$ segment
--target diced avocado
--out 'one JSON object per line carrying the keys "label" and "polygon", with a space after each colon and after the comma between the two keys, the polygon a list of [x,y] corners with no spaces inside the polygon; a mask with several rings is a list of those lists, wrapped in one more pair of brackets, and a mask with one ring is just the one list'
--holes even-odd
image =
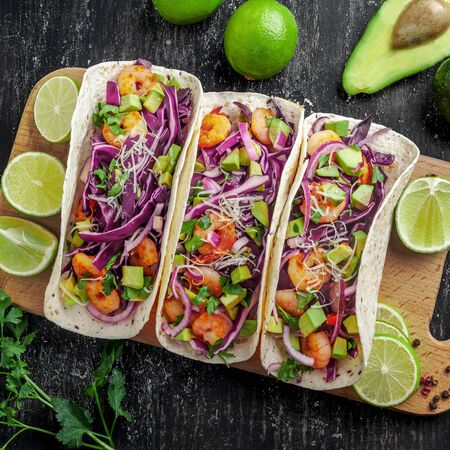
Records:
{"label": "diced avocado", "polygon": [[358,266],[360,259],[358,256],[354,255],[353,257],[348,264],[348,265],[345,270],[342,274],[343,278],[347,279],[353,276]]}
{"label": "diced avocado", "polygon": [[276,323],[274,316],[270,316],[267,327],[267,331],[272,333],[281,334],[283,331],[283,321],[280,317]]}
{"label": "diced avocado", "polygon": [[157,90],[152,89],[146,99],[143,105],[149,112],[154,113],[157,111],[161,104],[164,98],[164,93],[162,93]]}
{"label": "diced avocado", "polygon": [[139,98],[142,104],[144,104],[147,97],[146,95],[141,95]]}
{"label": "diced avocado", "polygon": [[84,243],[85,242],[79,235],[79,234],[78,230],[76,230],[73,235],[72,238],[71,247],[73,248],[77,248],[81,247]]}
{"label": "diced avocado", "polygon": [[332,183],[325,182],[320,186],[320,190],[324,195],[332,204],[337,205],[341,204],[345,199],[346,197],[346,192],[338,187],[338,186]]}
{"label": "diced avocado", "polygon": [[337,166],[335,165],[328,165],[316,170],[316,175],[323,177],[332,178],[336,178],[340,176],[340,173]]}
{"label": "diced avocado", "polygon": [[339,360],[340,359],[345,359],[347,355],[347,340],[339,336],[337,336],[332,348],[332,358]]}
{"label": "diced avocado", "polygon": [[228,315],[230,316],[231,320],[234,320],[237,316],[239,309],[239,307],[235,306],[237,307],[235,307],[231,309],[227,309]]}
{"label": "diced avocado", "polygon": [[[240,162],[241,166],[249,166],[251,160],[245,146],[239,148],[239,150]],[[253,145],[256,152],[258,156],[258,160],[261,155],[262,154],[260,146],[256,143],[254,141]]]}
{"label": "diced avocado", "polygon": [[[168,79],[166,75],[154,73],[155,76],[157,80],[167,85],[170,85],[167,83],[169,83]],[[159,84],[155,86],[157,86],[162,90],[159,83],[157,83]]]}
{"label": "diced avocado", "polygon": [[343,136],[347,136],[349,132],[349,121],[347,120],[340,120],[342,121],[337,121],[329,122],[325,123],[325,129],[334,131],[337,135],[341,137]]}
{"label": "diced avocado", "polygon": [[266,202],[264,201],[257,201],[252,205],[251,210],[251,212],[254,217],[263,225],[266,227],[270,226],[269,225],[269,215],[268,206]]}
{"label": "diced avocado", "polygon": [[351,203],[354,208],[361,210],[365,209],[369,205],[372,195],[374,189],[373,185],[362,184],[352,193],[351,198]]}
{"label": "diced avocado", "polygon": [[356,315],[350,315],[345,319],[343,320],[343,324],[348,334],[352,335],[356,335],[360,333],[359,332]]}
{"label": "diced avocado", "polygon": [[290,238],[298,236],[302,234],[304,230],[304,219],[303,217],[299,217],[288,222],[286,238]]}
{"label": "diced avocado", "polygon": [[235,284],[245,281],[253,277],[247,265],[243,265],[235,268],[230,274],[232,283]]}
{"label": "diced avocado", "polygon": [[350,257],[352,253],[352,248],[346,243],[342,243],[326,252],[324,256],[327,261],[335,265],[339,264]]}
{"label": "diced avocado", "polygon": [[257,321],[255,320],[245,320],[243,325],[239,333],[240,338],[241,337],[246,337],[251,336],[256,332],[257,326]]}
{"label": "diced avocado", "polygon": [[[259,163],[254,161],[250,161],[249,168],[249,175],[250,177],[258,175],[258,176],[263,174],[262,171],[262,169]],[[256,191],[264,191],[265,187],[264,184],[256,189]]]}
{"label": "diced avocado", "polygon": [[140,111],[142,110],[142,105],[139,96],[134,94],[127,94],[129,95],[122,96],[121,99],[121,104],[119,108],[119,112],[121,113],[125,112]]}
{"label": "diced avocado", "polygon": [[197,294],[193,292],[185,287],[184,288],[184,289],[186,293],[186,294],[191,302],[195,297],[196,299]]}
{"label": "diced avocado", "polygon": [[157,160],[154,165],[154,169],[155,171],[160,173],[165,172],[168,167],[170,163],[170,156],[168,155],[161,155],[157,157]]}
{"label": "diced avocado", "polygon": [[240,169],[239,149],[234,149],[230,154],[221,161],[221,165],[223,169],[229,172],[236,171]]}
{"label": "diced avocado", "polygon": [[159,178],[159,185],[162,186],[164,185],[168,187],[169,188],[171,188],[172,184],[172,176],[170,173],[166,172],[165,172],[161,174]]}
{"label": "diced avocado", "polygon": [[168,86],[174,86],[177,90],[180,89],[180,84],[176,77],[172,77],[167,83],[164,83]]}
{"label": "diced avocado", "polygon": [[184,255],[180,254],[175,254],[173,258],[173,266],[179,266],[184,264],[185,260],[185,259]]}
{"label": "diced avocado", "polygon": [[355,254],[357,257],[361,257],[367,238],[367,234],[362,230],[358,230],[351,234],[352,235],[354,239],[356,247]]}
{"label": "diced avocado", "polygon": [[290,336],[290,342],[292,346],[295,350],[300,351],[300,346],[299,337],[291,333]]}
{"label": "diced avocado", "polygon": [[323,324],[326,320],[326,316],[319,302],[316,302],[299,318],[298,323],[300,331],[303,337],[307,337],[308,335],[312,333]]}
{"label": "diced avocado", "polygon": [[205,171],[206,169],[205,165],[200,161],[196,160],[195,162],[194,171],[198,173],[201,173]]}
{"label": "diced avocado", "polygon": [[259,246],[262,244],[262,239],[264,234],[264,230],[259,226],[250,226],[245,229],[245,231],[250,238]]}
{"label": "diced avocado", "polygon": [[199,204],[205,200],[205,198],[203,197],[194,197],[193,202],[193,206],[195,206]]}
{"label": "diced avocado", "polygon": [[234,294],[224,294],[220,299],[221,303],[224,305],[227,310],[231,310],[237,306],[242,300],[242,296],[241,296]]}
{"label": "diced avocado", "polygon": [[174,338],[177,340],[187,342],[191,340],[191,339],[195,337],[192,332],[190,328],[185,328]]}
{"label": "diced avocado", "polygon": [[314,223],[318,224],[323,213],[323,210],[321,209],[311,208],[311,211],[310,218]]}
{"label": "diced avocado", "polygon": [[68,278],[64,279],[60,281],[60,286],[62,291],[62,295],[64,302],[67,307],[69,307],[73,306],[75,302],[70,296],[75,296],[75,288],[76,284],[75,279],[72,275]]}
{"label": "diced avocado", "polygon": [[167,168],[167,171],[172,174],[174,172],[179,156],[181,152],[181,148],[180,146],[176,144],[172,144],[168,151],[169,160],[170,160],[169,164]]}
{"label": "diced avocado", "polygon": [[340,150],[336,153],[336,160],[340,167],[343,169],[344,173],[350,176],[359,176],[363,170],[361,169],[355,172],[354,172],[357,167],[363,162],[362,153],[360,149],[353,147],[347,147],[347,148]]}
{"label": "diced avocado", "polygon": [[144,276],[143,267],[139,266],[122,266],[122,285],[136,289],[142,289],[144,285]]}
{"label": "diced avocado", "polygon": [[278,118],[272,118],[271,120],[270,118],[269,133],[269,137],[272,143],[275,143],[277,137],[279,132],[281,132],[287,137],[289,134],[291,129],[289,125],[288,125],[280,119]]}
{"label": "diced avocado", "polygon": [[[403,78],[427,69],[449,55],[450,28],[439,36],[414,47],[402,49],[394,49],[392,45],[392,39],[394,27],[405,7],[412,3],[404,0],[385,0],[370,21],[362,37],[356,46],[348,61],[343,74],[343,87],[350,96],[360,93],[372,94]],[[414,24],[413,30],[418,25]]]}

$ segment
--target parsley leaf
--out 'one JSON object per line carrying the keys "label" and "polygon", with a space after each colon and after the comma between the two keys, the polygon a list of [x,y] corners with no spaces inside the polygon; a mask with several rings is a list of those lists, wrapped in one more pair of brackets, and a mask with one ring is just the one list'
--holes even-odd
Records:
{"label": "parsley leaf", "polygon": [[105,168],[98,168],[100,169],[96,169],[93,173],[100,181],[100,185],[99,183],[96,187],[100,189],[105,190],[107,185],[108,177]]}
{"label": "parsley leaf", "polygon": [[311,293],[306,293],[298,291],[297,292],[297,301],[298,299],[297,309],[301,310],[302,309],[310,303],[315,297],[315,295]]}
{"label": "parsley leaf", "polygon": [[318,167],[319,169],[329,164],[330,155],[323,155],[319,157],[319,165]]}
{"label": "parsley leaf", "polygon": [[198,236],[194,236],[194,237],[184,243],[184,245],[187,251],[189,252],[193,252],[204,245],[204,243],[202,239]]}
{"label": "parsley leaf", "polygon": [[229,358],[234,358],[235,356],[234,354],[224,351],[222,351],[218,353],[217,356],[222,359],[222,360],[227,367],[231,367],[230,366],[227,360]]}
{"label": "parsley leaf", "polygon": [[108,389],[108,401],[111,407],[115,413],[115,417],[124,417],[127,421],[131,421],[132,419],[131,413],[129,411],[123,410],[121,404],[126,394],[125,385],[125,379],[123,374],[117,369],[113,369],[110,379]]}
{"label": "parsley leaf", "polygon": [[111,172],[118,166],[117,163],[116,159],[114,158],[113,157],[109,165],[109,172]]}
{"label": "parsley leaf", "polygon": [[247,291],[239,284],[232,284],[229,280],[223,287],[222,289],[223,293],[232,295],[236,295],[244,297],[246,295]]}
{"label": "parsley leaf", "polygon": [[214,357],[214,353],[216,349],[220,346],[223,340],[224,339],[218,339],[218,340],[213,343],[215,344],[211,344],[208,350],[208,358],[210,358],[210,359]]}
{"label": "parsley leaf", "polygon": [[211,221],[210,217],[207,215],[206,215],[198,219],[197,223],[199,226],[200,227],[205,230],[209,228],[210,227],[212,222]]}
{"label": "parsley leaf", "polygon": [[305,371],[312,371],[313,368],[306,366],[291,358],[286,359],[288,360],[283,361],[277,375],[277,379],[284,381],[290,381],[295,380],[301,376]]}
{"label": "parsley leaf", "polygon": [[115,197],[119,196],[122,192],[124,187],[125,182],[127,181],[130,175],[130,172],[126,172],[121,175],[120,176],[118,180],[108,191],[107,195],[110,197]]}
{"label": "parsley leaf", "polygon": [[115,277],[111,272],[107,272],[102,284],[103,288],[103,293],[106,295],[110,295],[112,291],[118,287],[117,282]]}
{"label": "parsley leaf", "polygon": [[192,303],[195,305],[198,305],[204,302],[211,294],[211,293],[208,287],[206,286],[202,286],[199,290],[196,296],[192,299]]}
{"label": "parsley leaf", "polygon": [[282,317],[283,321],[290,327],[292,331],[296,331],[299,329],[298,324],[298,320],[297,318],[293,317],[282,308],[278,305],[276,305],[278,311]]}
{"label": "parsley leaf", "polygon": [[374,184],[378,182],[383,182],[384,180],[384,175],[381,169],[376,165],[373,166],[372,184]]}
{"label": "parsley leaf", "polygon": [[105,268],[107,271],[111,269],[111,268],[117,260],[121,254],[121,252],[117,252],[116,254],[112,256],[105,266]]}
{"label": "parsley leaf", "polygon": [[181,234],[188,233],[191,235],[192,235],[196,222],[196,220],[195,219],[191,219],[193,220],[184,221],[181,228],[180,233]]}
{"label": "parsley leaf", "polygon": [[212,314],[217,308],[219,305],[219,299],[215,297],[210,297],[206,302],[206,312],[207,310],[208,314]]}

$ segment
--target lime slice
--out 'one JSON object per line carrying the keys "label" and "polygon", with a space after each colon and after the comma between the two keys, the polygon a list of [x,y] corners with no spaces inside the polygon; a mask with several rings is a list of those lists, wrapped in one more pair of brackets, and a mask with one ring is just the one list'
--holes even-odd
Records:
{"label": "lime slice", "polygon": [[418,387],[420,378],[420,363],[412,347],[401,339],[395,336],[389,335],[380,335],[376,334],[374,339],[372,348],[367,365],[362,377],[353,387],[362,400],[379,407],[389,407],[397,405],[408,399]]}
{"label": "lime slice", "polygon": [[395,215],[397,232],[404,245],[415,252],[426,253],[438,252],[450,248],[450,182],[442,178],[433,176],[418,179],[411,183],[404,191],[397,205]]}
{"label": "lime slice", "polygon": [[0,216],[0,269],[9,274],[21,276],[29,276],[37,274],[46,269],[50,264],[55,256],[58,244],[57,238],[50,232],[41,226],[20,218],[5,216]]}
{"label": "lime slice", "polygon": [[41,135],[50,142],[55,143],[60,143],[69,141],[70,137],[71,123],[72,116],[76,105],[79,88],[77,83],[73,80],[64,76],[56,76],[46,81],[41,87],[36,97],[34,108],[34,116],[36,125]]}
{"label": "lime slice", "polygon": [[379,320],[377,320],[375,324],[375,333],[378,334],[388,334],[393,335],[402,339],[407,343],[409,343],[408,338],[401,330],[393,325],[390,324],[390,323]]}
{"label": "lime slice", "polygon": [[45,217],[53,215],[59,212],[61,208],[65,169],[63,164],[59,160],[52,156],[45,153],[37,152],[26,152],[16,157],[9,163],[4,172],[1,182],[4,197],[12,207],[25,214],[35,217]]}
{"label": "lime slice", "polygon": [[400,330],[409,340],[409,332],[405,321],[399,312],[393,307],[384,303],[378,303],[377,316],[377,321],[381,321],[386,322]]}

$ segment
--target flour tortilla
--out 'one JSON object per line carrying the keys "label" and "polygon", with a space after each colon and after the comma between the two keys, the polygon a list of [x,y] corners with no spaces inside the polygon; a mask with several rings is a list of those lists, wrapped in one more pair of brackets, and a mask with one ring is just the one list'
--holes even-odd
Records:
{"label": "flour tortilla", "polygon": [[[303,107],[287,100],[274,98],[288,120],[295,124],[295,141],[291,152],[283,171],[278,193],[275,203],[272,221],[267,239],[265,259],[261,279],[257,311],[257,330],[253,336],[246,338],[236,338],[231,352],[236,356],[228,361],[231,363],[235,363],[249,359],[254,353],[258,344],[262,322],[263,300],[267,277],[267,266],[275,233],[285,200],[299,163],[305,156],[305,151],[300,155],[304,114]],[[175,253],[188,199],[190,182],[193,174],[199,136],[198,131],[192,142],[180,182],[184,188],[179,191],[175,213],[173,218],[169,241],[167,246],[165,267],[162,278],[156,317],[156,334],[161,345],[170,351],[192,359],[215,364],[223,364],[223,360],[216,356],[211,360],[200,354],[192,348],[189,342],[178,341],[164,333],[161,328],[163,317],[163,305],[171,275],[173,257]],[[204,94],[197,128],[199,129],[203,117],[215,108],[221,106],[233,124],[237,123],[239,109],[232,103],[237,101],[247,105],[252,111],[258,107],[267,107],[271,105],[270,97],[254,93],[214,92]]]}
{"label": "flour tortilla", "polygon": [[[419,156],[419,150],[415,144],[405,137],[392,130],[373,141],[373,148],[380,152],[392,154],[396,157],[392,166],[382,166],[388,178],[386,185],[386,196],[374,218],[362,257],[358,274],[356,298],[356,312],[360,336],[359,355],[356,359],[348,358],[337,362],[337,376],[334,382],[327,383],[325,370],[308,372],[304,373],[300,382],[290,382],[309,389],[322,390],[336,389],[354,384],[361,376],[366,365],[371,350],[374,333],[377,308],[378,292],[381,281],[385,257],[389,241],[393,212],[399,197],[409,179]],[[277,288],[280,269],[280,264],[292,203],[300,185],[307,167],[308,160],[304,160],[304,164],[300,166],[288,196],[274,244],[268,277],[264,327],[261,340],[261,359],[263,367],[270,373],[277,371],[277,364],[289,357],[281,340],[266,330],[273,306],[273,300]],[[328,116],[332,120],[349,120],[351,128],[360,121],[332,114],[322,114],[316,113],[305,119],[303,146],[306,150],[308,132],[317,117]],[[370,134],[384,128],[382,125],[372,124]]]}
{"label": "flour tortilla", "polygon": [[74,212],[83,190],[84,185],[79,179],[79,175],[85,161],[91,153],[91,144],[90,139],[95,130],[91,115],[96,111],[98,103],[104,101],[107,81],[118,77],[123,68],[132,65],[135,61],[103,62],[90,68],[85,73],[72,121],[72,130],[63,195],[61,218],[60,242],[56,259],[45,296],[44,311],[47,318],[63,328],[88,336],[112,339],[122,339],[136,336],[148,320],[153,303],[156,297],[162,273],[166,247],[169,236],[169,231],[176,200],[180,175],[187,156],[187,149],[194,132],[195,124],[198,116],[201,98],[203,94],[201,83],[196,77],[186,72],[155,66],[151,67],[153,72],[162,75],[176,77],[182,87],[189,87],[192,92],[192,115],[185,142],[173,178],[173,182],[165,227],[162,238],[160,252],[160,263],[151,294],[145,301],[139,303],[133,314],[125,321],[115,324],[104,323],[92,317],[83,306],[75,305],[67,309],[62,299],[59,284],[62,269],[69,259],[64,257],[65,241],[69,235],[74,221]]}

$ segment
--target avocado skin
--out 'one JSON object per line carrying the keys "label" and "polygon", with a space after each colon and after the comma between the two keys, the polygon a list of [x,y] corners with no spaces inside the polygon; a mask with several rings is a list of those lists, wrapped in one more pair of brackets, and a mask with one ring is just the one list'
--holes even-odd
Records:
{"label": "avocado skin", "polygon": [[434,77],[433,84],[433,93],[435,102],[439,110],[450,124],[450,58],[441,64],[436,73]]}
{"label": "avocado skin", "polygon": [[343,72],[342,83],[345,92],[350,95],[356,95],[362,93],[373,94],[398,81],[429,68],[450,55],[450,28],[443,34],[437,38],[423,44],[409,48],[395,50],[391,48],[391,39],[394,26],[403,9],[409,4],[411,0],[385,0],[368,24],[366,30],[354,49]]}

